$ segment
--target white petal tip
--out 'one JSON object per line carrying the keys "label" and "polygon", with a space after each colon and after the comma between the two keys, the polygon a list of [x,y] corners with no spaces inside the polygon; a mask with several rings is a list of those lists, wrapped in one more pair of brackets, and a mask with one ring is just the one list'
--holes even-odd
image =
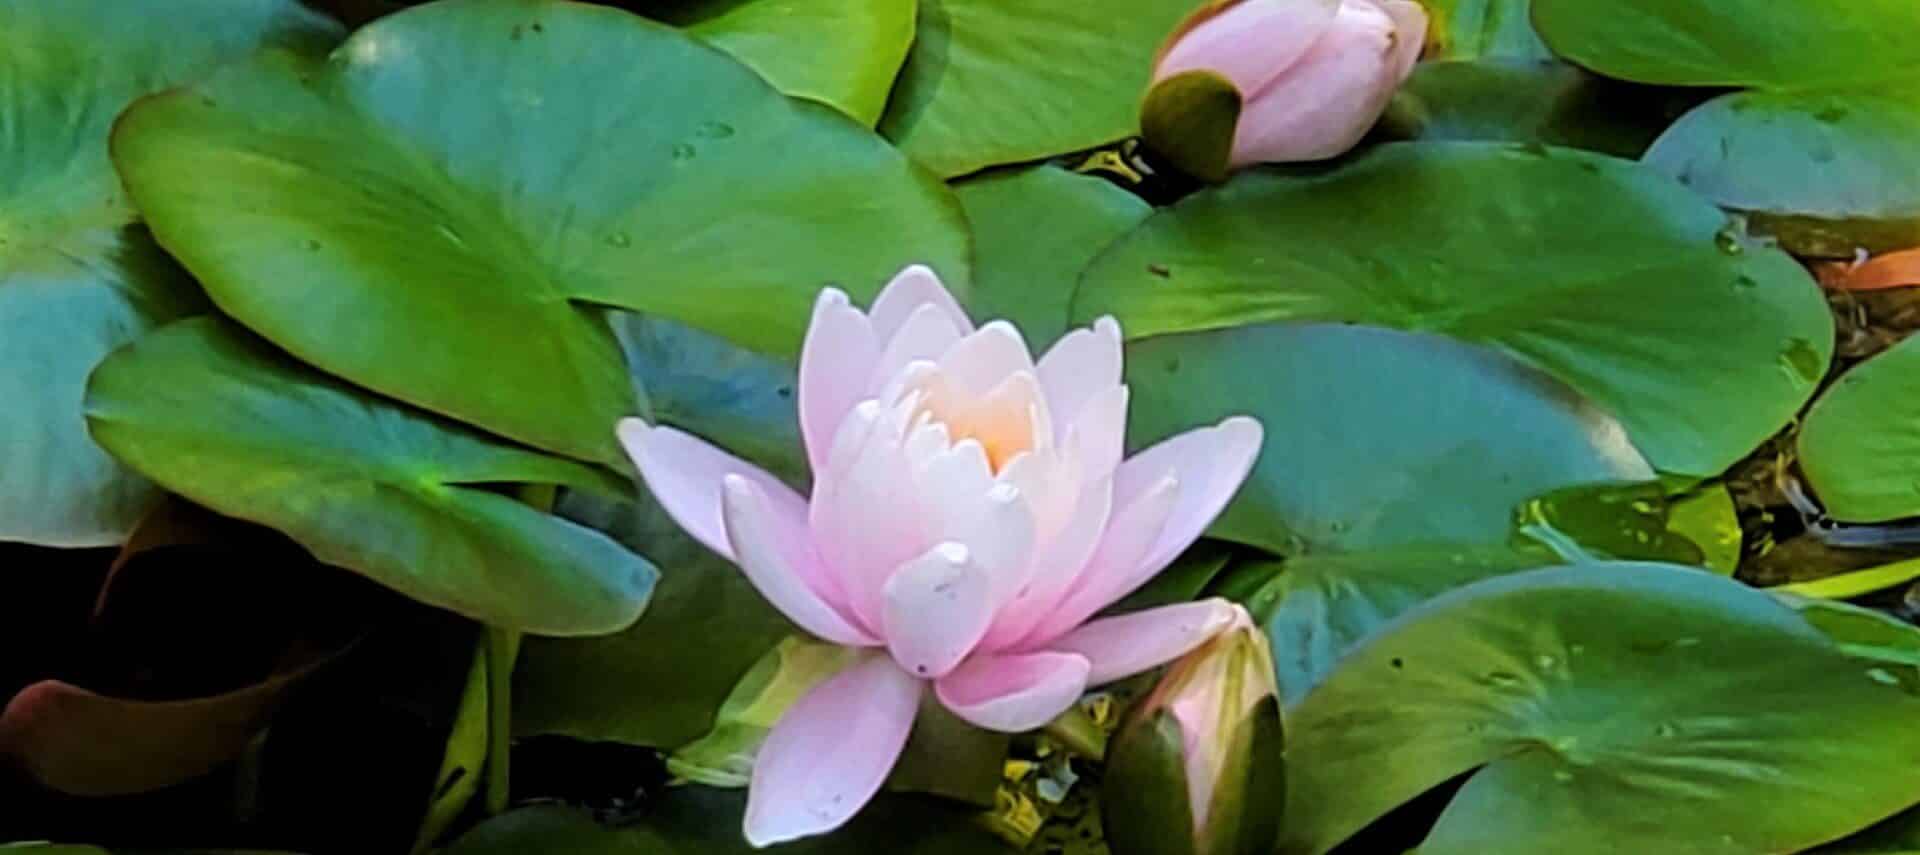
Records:
{"label": "white petal tip", "polygon": [[1103,315],[1094,322],[1092,329],[1117,341],[1122,340],[1122,329],[1116,318],[1111,315]]}
{"label": "white petal tip", "polygon": [[1264,428],[1261,422],[1249,416],[1234,416],[1221,421],[1216,428],[1231,440],[1242,443],[1249,443],[1257,446],[1264,439]]}
{"label": "white petal tip", "polygon": [[970,551],[964,544],[953,542],[940,543],[936,548],[936,554],[945,562],[956,567],[964,565],[970,560]]}

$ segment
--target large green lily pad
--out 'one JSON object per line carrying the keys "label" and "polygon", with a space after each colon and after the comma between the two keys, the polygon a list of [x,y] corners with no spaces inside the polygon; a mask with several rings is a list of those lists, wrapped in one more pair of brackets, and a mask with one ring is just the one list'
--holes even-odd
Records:
{"label": "large green lily pad", "polygon": [[1426,0],[1430,20],[1427,53],[1429,59],[1452,60],[1470,60],[1488,57],[1529,60],[1547,59],[1553,56],[1534,30],[1530,17],[1532,0]]}
{"label": "large green lily pad", "polygon": [[1735,853],[1796,851],[1842,837],[1920,801],[1920,734],[1908,725],[1920,708],[1920,676],[1912,670],[1856,660],[1773,597],[1711,574],[1663,565],[1589,564],[1504,576],[1453,591],[1408,612],[1348,655],[1288,716],[1290,785],[1282,852],[1322,853],[1392,808],[1457,776],[1468,776],[1419,849],[1425,855],[1502,851],[1567,853],[1662,852]]}
{"label": "large green lily pad", "polygon": [[1457,140],[1545,144],[1585,149],[1637,159],[1671,121],[1659,91],[1604,79],[1571,65],[1553,60],[1489,58],[1474,61],[1421,62],[1395,95],[1381,121],[1379,131],[1390,138],[1428,141]]}
{"label": "large green lily pad", "polygon": [[0,464],[10,488],[0,494],[0,539],[69,547],[110,545],[123,539],[155,496],[152,486],[113,462],[86,434],[81,410],[86,375],[108,352],[163,322],[200,310],[197,288],[146,235],[107,158],[108,128],[123,107],[138,97],[184,82],[265,45],[316,49],[336,37],[335,25],[290,0],[181,0],[157,18],[142,0],[0,0],[0,125],[10,130],[0,137],[0,363],[9,367],[0,377]]}
{"label": "large green lily pad", "polygon": [[880,129],[911,155],[944,177],[963,175],[990,166],[1035,160],[1105,144],[1134,134],[1138,131],[1140,102],[1149,82],[1155,53],[1175,26],[1198,5],[1190,0],[1114,0],[1100,3],[1017,0],[920,0],[916,41]]}
{"label": "large green lily pad", "polygon": [[1609,76],[1661,85],[1763,87],[1802,89],[1857,83],[1911,81],[1920,70],[1920,44],[1911,37],[1920,27],[1920,6],[1905,0],[1829,0],[1817,3],[1734,0],[1534,0],[1534,24],[1555,53]]}
{"label": "large green lily pad", "polygon": [[1432,335],[1327,324],[1260,324],[1224,330],[1156,337],[1131,344],[1126,375],[1133,397],[1128,435],[1136,446],[1240,412],[1262,420],[1267,438],[1253,474],[1212,530],[1213,535],[1289,554],[1427,545],[1505,543],[1515,507],[1534,495],[1577,484],[1649,480],[1653,471],[1628,442],[1619,424],[1555,381],[1495,352]]}
{"label": "large green lily pad", "polygon": [[1273,320],[1342,320],[1433,332],[1494,346],[1555,376],[1621,419],[1635,443],[1659,469],[1689,476],[1716,476],[1784,425],[1812,393],[1830,359],[1834,335],[1825,303],[1809,275],[1785,253],[1742,241],[1720,211],[1671,180],[1637,164],[1574,150],[1470,143],[1421,143],[1384,146],[1341,168],[1317,174],[1250,173],[1163,211],[1107,251],[1085,274],[1074,307],[1078,320],[1111,311],[1134,338]]}
{"label": "large green lily pad", "polygon": [[1644,161],[1723,207],[1743,212],[1797,254],[1852,258],[1859,249],[1879,253],[1920,245],[1920,145],[1920,107],[1903,87],[1856,90],[1770,92],[1758,90],[1722,96],[1687,114],[1664,134],[1647,153]]}
{"label": "large green lily pad", "polygon": [[878,122],[914,36],[915,0],[658,0],[641,4],[650,15],[686,28],[748,64],[783,92],[827,103],[870,127]]}
{"label": "large green lily pad", "polygon": [[823,106],[782,96],[751,70],[689,35],[619,10],[551,0],[453,0],[399,12],[360,30],[325,63],[276,54],[197,86],[146,101],[123,117],[113,141],[116,161],[158,238],[198,276],[221,309],[302,359],[369,388],[541,448],[616,465],[622,460],[610,426],[633,408],[617,344],[589,303],[657,313],[777,354],[795,351],[817,290],[832,282],[865,296],[909,262],[930,262],[958,286],[967,280],[964,219],[948,191],[867,129]]}
{"label": "large green lily pad", "polygon": [[1841,521],[1869,523],[1920,515],[1920,338],[1909,338],[1890,350],[1848,371],[1812,406],[1799,435],[1800,463],[1827,513]]}
{"label": "large green lily pad", "polygon": [[976,247],[975,289],[969,307],[978,319],[1003,318],[1013,321],[1036,351],[1046,347],[1066,332],[1077,275],[1104,247],[1143,221],[1153,210],[1143,199],[1105,180],[1045,165],[983,174],[957,184],[955,189],[971,223]]}
{"label": "large green lily pad", "polygon": [[166,488],[217,512],[281,530],[328,563],[356,571],[415,599],[503,627],[553,635],[604,634],[630,625],[646,603],[657,574],[653,567],[600,533],[542,513],[487,487],[515,483],[557,484],[615,494],[624,486],[601,469],[527,450],[375,397],[311,370],[223,320],[200,318],[180,321],[141,339],[104,362],[91,380],[86,414],[95,438],[117,457]]}
{"label": "large green lily pad", "polygon": [[611,535],[660,566],[662,577],[646,614],[624,632],[600,638],[527,640],[515,672],[514,729],[521,735],[551,734],[669,749],[698,738],[714,724],[715,715],[741,677],[795,628],[750,585],[741,571],[686,536],[650,498],[636,505],[576,492],[562,497],[561,513]]}

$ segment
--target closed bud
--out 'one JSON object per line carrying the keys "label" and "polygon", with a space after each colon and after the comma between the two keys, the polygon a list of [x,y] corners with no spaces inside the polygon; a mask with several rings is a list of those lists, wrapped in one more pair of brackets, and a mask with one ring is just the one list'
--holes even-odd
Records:
{"label": "closed bud", "polygon": [[1103,795],[1107,839],[1115,855],[1268,855],[1276,843],[1284,794],[1283,740],[1273,661],[1267,639],[1238,606],[1232,626],[1170,667],[1158,685],[1132,710],[1111,744]]}
{"label": "closed bud", "polygon": [[1419,58],[1429,21],[1423,7],[1413,0],[1216,0],[1204,6],[1175,31],[1161,51],[1143,112],[1142,130],[1148,144],[1197,177],[1219,181],[1228,171],[1255,164],[1315,161],[1336,157],[1353,147],[1372,128]]}

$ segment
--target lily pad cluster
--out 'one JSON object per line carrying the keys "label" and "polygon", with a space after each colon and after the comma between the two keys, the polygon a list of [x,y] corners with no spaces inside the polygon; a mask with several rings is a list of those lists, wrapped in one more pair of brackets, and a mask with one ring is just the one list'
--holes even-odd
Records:
{"label": "lily pad cluster", "polygon": [[[1327,162],[1189,177],[1138,137],[1154,57],[1195,0],[1036,3],[1029,0],[167,0],[0,0],[0,660],[1,847],[32,852],[140,851],[718,853],[751,851],[738,832],[755,751],[783,710],[847,663],[787,623],[729,563],[679,531],[634,476],[612,426],[633,416],[695,434],[805,489],[794,366],[815,295],[831,285],[864,303],[900,268],[930,265],[978,318],[1007,318],[1037,353],[1072,329],[1112,316],[1126,335],[1129,452],[1236,414],[1258,418],[1267,438],[1248,483],[1199,545],[1116,612],[1217,595],[1245,604],[1271,645],[1285,747],[1266,802],[1237,806],[1278,832],[1273,851],[1863,853],[1920,848],[1920,635],[1901,587],[1920,575],[1920,350],[1893,314],[1819,284],[1808,267],[1920,246],[1919,8],[1906,0],[1429,0],[1425,56],[1367,142]],[[1054,727],[1009,739],[925,709],[885,793],[846,829],[775,852],[1102,852],[1100,798],[1125,782],[1100,747],[1144,684],[1093,695]],[[1785,561],[1813,584],[1767,590],[1753,568]],[[1861,319],[1892,347],[1859,347]]]}

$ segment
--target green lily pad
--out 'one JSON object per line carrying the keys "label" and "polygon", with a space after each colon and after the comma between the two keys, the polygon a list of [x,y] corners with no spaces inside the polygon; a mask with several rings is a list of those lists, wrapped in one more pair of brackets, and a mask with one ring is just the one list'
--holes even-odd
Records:
{"label": "green lily pad", "polygon": [[1910,37],[1920,26],[1920,7],[1905,0],[1835,0],[1819,3],[1782,3],[1770,0],[1534,0],[1533,22],[1553,52],[1608,76],[1652,84],[1691,86],[1766,86],[1797,90],[1865,82],[1910,79],[1920,67],[1920,44]]}
{"label": "green lily pad", "polygon": [[1628,158],[1638,158],[1675,117],[1666,113],[1659,93],[1605,79],[1560,61],[1500,58],[1469,61],[1422,62],[1391,100],[1378,132],[1393,139],[1436,141],[1452,140],[1543,144],[1585,149]]}
{"label": "green lily pad", "polygon": [[633,408],[617,344],[590,305],[618,306],[672,318],[780,355],[796,350],[817,290],[832,282],[865,296],[909,262],[929,262],[958,286],[967,280],[965,219],[947,190],[873,133],[824,106],[782,96],[748,68],[683,32],[615,9],[551,0],[457,0],[404,10],[359,31],[325,63],[276,54],[193,87],[145,101],[121,120],[113,140],[116,162],[156,235],[199,279],[224,311],[303,360],[377,391],[546,450],[623,466],[611,426]]}
{"label": "green lily pad", "polygon": [[413,598],[497,626],[554,635],[605,633],[628,626],[645,606],[656,572],[652,566],[597,532],[541,513],[485,487],[511,483],[544,483],[617,493],[623,485],[600,469],[530,451],[366,394],[297,363],[223,320],[200,318],[176,322],[116,353],[95,371],[90,387],[86,415],[95,438],[114,455],[171,491],[225,515],[284,531],[325,562],[356,571]]}
{"label": "green lily pad", "polygon": [[1648,165],[1675,178],[1720,206],[1746,213],[1758,228],[1774,235],[1796,254],[1851,258],[1862,248],[1875,254],[1920,245],[1920,135],[1920,107],[1899,88],[1874,90],[1769,92],[1751,91],[1719,97],[1686,115],[1655,143],[1644,159]]}
{"label": "green lily pad", "polygon": [[613,828],[597,824],[586,812],[558,806],[529,807],[505,814],[481,824],[445,851],[450,855],[748,855],[761,851],[783,855],[845,855],[849,853],[885,853],[889,855],[979,855],[1014,851],[975,824],[966,811],[913,798],[884,796],[868,806],[844,830],[759,851],[747,845],[740,828],[746,800],[743,791],[688,787],[671,790],[647,802],[645,818]]}
{"label": "green lily pad", "polygon": [[1920,801],[1920,780],[1910,773],[1920,756],[1920,734],[1907,724],[1920,712],[1920,672],[1855,660],[1773,597],[1711,574],[1660,565],[1596,564],[1539,570],[1475,583],[1413,609],[1358,648],[1288,715],[1290,786],[1282,851],[1320,854],[1400,804],[1460,775],[1467,778],[1419,849],[1425,855],[1503,851],[1586,853],[1643,852],[1791,852],[1840,838]]}
{"label": "green lily pad", "polygon": [[1481,580],[1561,563],[1545,550],[1491,546],[1481,547],[1381,550],[1338,555],[1309,555],[1278,562],[1255,562],[1236,569],[1235,576],[1269,579],[1242,599],[1272,641],[1282,702],[1291,709],[1333,673],[1340,660],[1354,648],[1404,612],[1447,591]]}
{"label": "green lily pad", "polygon": [[795,485],[807,484],[807,463],[797,415],[795,366],[742,348],[724,339],[668,319],[615,312],[611,321],[626,360],[639,410],[651,423],[669,425],[701,437],[755,463]]}
{"label": "green lily pad", "polygon": [[1338,320],[1441,333],[1499,348],[1555,376],[1621,419],[1637,447],[1661,470],[1692,476],[1716,476],[1782,427],[1813,392],[1831,357],[1834,333],[1826,305],[1811,277],[1785,253],[1743,242],[1720,211],[1669,179],[1634,163],[1567,149],[1470,143],[1419,143],[1383,146],[1341,168],[1317,174],[1247,173],[1163,211],[1109,249],[1086,272],[1074,304],[1077,319],[1113,312],[1129,336],[1140,337],[1274,320]]}
{"label": "green lily pad", "polygon": [[337,27],[291,0],[181,0],[156,19],[151,5],[140,0],[0,0],[0,125],[11,129],[0,140],[0,345],[0,401],[0,466],[11,488],[0,493],[0,540],[69,547],[104,546],[121,542],[156,496],[150,484],[112,461],[87,435],[81,410],[87,374],[107,353],[168,320],[197,312],[203,305],[192,282],[151,241],[114,173],[106,152],[109,128],[123,106],[140,97],[190,80],[266,45],[316,49],[337,38]]}
{"label": "green lily pad", "polygon": [[1050,166],[991,172],[957,183],[954,188],[972,225],[976,251],[974,291],[968,306],[978,319],[1001,318],[1012,320],[1035,350],[1045,348],[1067,331],[1070,304],[1078,275],[1101,249],[1143,221],[1153,210],[1145,201],[1108,181]]}
{"label": "green lily pad", "polygon": [[1654,475],[1616,422],[1550,378],[1488,350],[1437,336],[1374,328],[1316,324],[1260,324],[1217,331],[1156,337],[1129,345],[1126,374],[1133,396],[1128,436],[1138,445],[1237,413],[1253,415],[1266,425],[1266,444],[1247,484],[1212,529],[1212,535],[1286,554],[1349,551],[1418,545],[1506,543],[1514,508],[1533,495],[1578,484],[1650,480]]}
{"label": "green lily pad", "polygon": [[1920,390],[1920,337],[1910,338],[1842,375],[1818,400],[1807,415],[1798,439],[1801,467],[1828,514],[1838,520],[1861,523],[1879,522],[1920,515]]}
{"label": "green lily pad", "polygon": [[944,177],[963,175],[989,166],[1031,161],[1106,144],[1138,132],[1140,102],[1150,80],[1155,54],[1168,35],[1198,5],[1192,0],[1113,0],[1101,3],[1012,0],[921,0],[916,41],[880,129],[913,157]]}
{"label": "green lily pad", "polygon": [[1531,60],[1549,59],[1552,55],[1533,28],[1530,15],[1533,0],[1425,0],[1430,20],[1427,54],[1429,58],[1440,60],[1468,60],[1491,57]]}
{"label": "green lily pad", "polygon": [[827,103],[870,127],[878,122],[915,34],[916,0],[661,0],[645,5],[646,14],[683,27],[724,50],[754,69],[784,93]]}
{"label": "green lily pad", "polygon": [[661,568],[662,576],[645,615],[621,633],[599,638],[526,640],[514,678],[514,729],[519,736],[549,734],[670,749],[698,738],[713,725],[715,716],[740,678],[783,639],[797,630],[748,583],[741,571],[685,535],[650,498],[635,504],[572,491],[562,496],[559,513],[611,535]]}

